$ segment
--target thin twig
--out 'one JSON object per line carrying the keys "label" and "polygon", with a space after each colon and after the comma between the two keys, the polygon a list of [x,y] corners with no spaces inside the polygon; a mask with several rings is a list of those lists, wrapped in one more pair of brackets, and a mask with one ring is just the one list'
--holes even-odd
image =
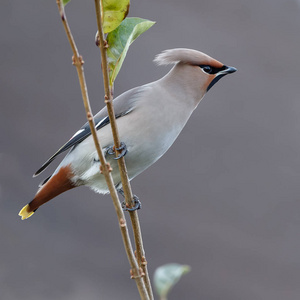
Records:
{"label": "thin twig", "polygon": [[[116,148],[120,148],[120,140],[114,112],[113,101],[112,88],[109,83],[109,75],[107,57],[107,44],[104,37],[101,19],[102,21],[102,0],[95,0],[95,6],[97,19],[97,23],[99,39],[99,46],[101,53],[103,78],[105,95],[105,103],[106,103],[110,121],[114,142]],[[144,276],[143,276],[146,287],[148,294],[150,300],[154,299],[150,280],[147,268],[147,262],[145,256],[141,231],[140,224],[137,211],[130,212],[129,211],[133,230],[136,249],[136,254],[138,265],[142,268]],[[124,157],[120,158],[122,159],[118,159],[118,165],[121,177],[121,181],[123,190],[125,196],[126,206],[131,207],[133,206],[133,196],[129,180],[126,166]]]}
{"label": "thin twig", "polygon": [[67,35],[73,54],[73,63],[76,67],[80,84],[85,110],[97,152],[101,165],[101,172],[104,176],[117,213],[121,233],[127,256],[131,267],[131,278],[135,279],[142,300],[148,300],[147,293],[141,274],[143,273],[140,270],[133,251],[126,223],[125,218],[111,174],[112,169],[108,163],[107,163],[103,154],[101,146],[97,136],[93,116],[91,111],[86,83],[84,74],[82,57],[80,56],[70,30],[61,0],[56,0],[63,25]]}

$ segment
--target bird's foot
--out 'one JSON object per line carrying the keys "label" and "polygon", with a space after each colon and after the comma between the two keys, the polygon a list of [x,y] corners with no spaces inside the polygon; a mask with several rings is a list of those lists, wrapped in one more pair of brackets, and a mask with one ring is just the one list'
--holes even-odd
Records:
{"label": "bird's foot", "polygon": [[113,159],[117,160],[120,159],[120,158],[125,156],[127,153],[128,152],[126,144],[123,142],[121,142],[119,148],[114,147],[116,146],[111,146],[107,148],[106,153],[110,155],[114,155],[116,151],[120,152],[120,154]]}
{"label": "bird's foot", "polygon": [[[142,208],[141,203],[139,199],[136,195],[133,195],[133,198],[134,206],[130,208],[126,206],[126,204],[125,200],[123,201],[121,205],[122,205],[123,212],[124,211],[134,211]],[[118,190],[118,191],[124,198],[125,196],[124,192],[122,188],[121,188],[119,189]]]}
{"label": "bird's foot", "polygon": [[122,205],[123,212],[124,211],[134,211],[142,208],[141,203],[139,199],[136,195],[133,195],[134,206],[130,208],[128,207],[127,206],[125,200],[123,201],[121,205]]}

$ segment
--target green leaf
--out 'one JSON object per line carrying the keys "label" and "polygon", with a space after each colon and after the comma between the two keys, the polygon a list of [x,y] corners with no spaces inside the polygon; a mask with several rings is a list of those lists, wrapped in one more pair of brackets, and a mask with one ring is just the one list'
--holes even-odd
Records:
{"label": "green leaf", "polygon": [[139,18],[126,18],[114,31],[110,32],[107,36],[108,49],[107,50],[107,55],[109,67],[109,78],[111,87],[119,72],[125,58],[130,45],[131,45],[136,38],[146,31],[156,23],[154,22]]}
{"label": "green leaf", "polygon": [[180,280],[181,276],[189,272],[191,268],[187,265],[183,265],[172,263],[174,264],[167,264],[157,268],[154,274],[154,285],[157,292],[160,297],[166,299],[166,297],[172,287]]}
{"label": "green leaf", "polygon": [[70,3],[70,0],[62,0],[62,4],[65,6],[69,1]]}
{"label": "green leaf", "polygon": [[128,13],[130,4],[130,0],[103,0],[103,12],[104,16],[103,21],[103,29],[104,33],[108,33],[112,31],[119,26],[121,22],[125,19]]}

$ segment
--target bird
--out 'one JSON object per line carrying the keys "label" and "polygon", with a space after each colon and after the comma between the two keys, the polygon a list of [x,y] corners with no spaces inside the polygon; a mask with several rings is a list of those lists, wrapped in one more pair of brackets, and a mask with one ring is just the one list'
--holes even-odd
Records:
{"label": "bird", "polygon": [[[117,97],[113,101],[115,116],[122,144],[120,156],[124,156],[127,168],[129,180],[131,180],[157,161],[172,145],[184,127],[191,115],[202,99],[215,83],[228,74],[234,73],[238,69],[226,65],[204,53],[196,50],[184,48],[176,48],[163,51],[155,57],[154,62],[158,65],[173,65],[170,71],[164,76],[158,80],[129,90]],[[100,163],[88,123],[86,123],[52,156],[47,160],[33,176],[39,175],[59,155],[69,149],[69,151],[58,166],[52,175],[43,181],[32,201],[22,208],[19,214],[23,220],[29,218],[42,205],[62,193],[78,186],[86,186],[98,193],[104,194],[109,193],[104,176],[99,171]],[[112,175],[114,183],[118,191],[122,194],[122,186],[116,158],[114,154],[113,141],[107,109],[106,106],[94,116],[95,127],[106,159],[110,164],[113,170]]]}

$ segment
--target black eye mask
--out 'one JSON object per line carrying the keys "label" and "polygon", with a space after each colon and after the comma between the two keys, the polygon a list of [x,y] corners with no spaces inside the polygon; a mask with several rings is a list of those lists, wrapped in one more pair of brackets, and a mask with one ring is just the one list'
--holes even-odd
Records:
{"label": "black eye mask", "polygon": [[199,65],[199,66],[205,73],[213,75],[213,74],[217,74],[217,73],[226,69],[227,67],[224,65],[220,68],[213,67],[209,65]]}

